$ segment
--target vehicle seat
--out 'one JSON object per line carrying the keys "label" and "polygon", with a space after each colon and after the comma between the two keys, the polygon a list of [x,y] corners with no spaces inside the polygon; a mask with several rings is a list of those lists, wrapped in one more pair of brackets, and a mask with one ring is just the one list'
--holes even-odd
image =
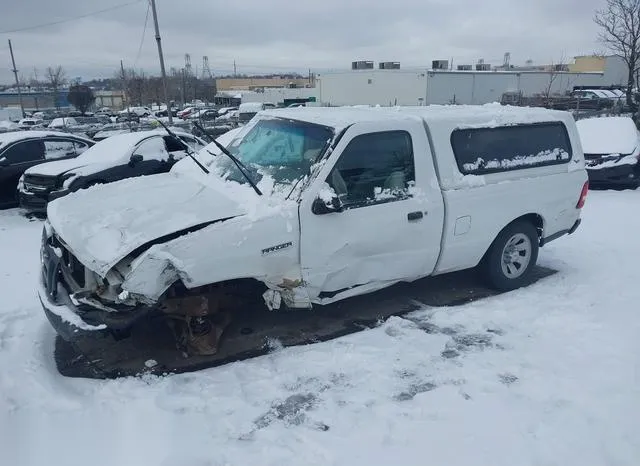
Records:
{"label": "vehicle seat", "polygon": [[393,191],[406,189],[406,177],[404,171],[393,171],[387,178],[384,183],[384,189],[387,189]]}
{"label": "vehicle seat", "polygon": [[338,170],[334,169],[331,174],[331,185],[334,190],[339,197],[346,196],[348,193],[348,189],[345,181]]}

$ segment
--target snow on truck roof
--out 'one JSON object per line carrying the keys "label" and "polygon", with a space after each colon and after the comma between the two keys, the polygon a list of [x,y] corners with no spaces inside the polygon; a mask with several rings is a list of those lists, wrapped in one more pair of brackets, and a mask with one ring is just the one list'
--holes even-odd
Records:
{"label": "snow on truck roof", "polygon": [[382,121],[392,119],[419,119],[428,122],[459,122],[461,127],[469,126],[478,127],[489,127],[521,123],[529,123],[566,120],[573,117],[567,112],[531,107],[524,107],[506,106],[496,103],[481,105],[438,105],[407,107],[301,107],[267,110],[260,113],[270,116],[310,122],[338,129],[343,128],[357,122],[365,122]]}

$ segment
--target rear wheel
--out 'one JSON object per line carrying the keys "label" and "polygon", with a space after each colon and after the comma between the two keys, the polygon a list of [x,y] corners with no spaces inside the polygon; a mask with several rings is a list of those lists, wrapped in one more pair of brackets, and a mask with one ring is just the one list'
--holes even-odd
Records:
{"label": "rear wheel", "polygon": [[507,226],[496,238],[480,264],[480,272],[489,286],[501,291],[509,291],[523,286],[529,282],[532,271],[537,261],[539,246],[539,240],[536,228],[530,223],[526,221],[517,221]]}

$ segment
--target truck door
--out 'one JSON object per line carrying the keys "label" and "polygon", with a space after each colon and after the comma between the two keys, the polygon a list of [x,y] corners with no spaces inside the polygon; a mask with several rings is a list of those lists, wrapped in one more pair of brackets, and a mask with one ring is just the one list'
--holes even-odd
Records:
{"label": "truck door", "polygon": [[[443,202],[426,133],[421,120],[403,120],[354,124],[347,130],[317,177],[304,193],[300,205],[301,249],[302,273],[312,302],[327,303],[347,296],[377,289],[402,280],[410,281],[431,274],[439,256],[444,216]],[[328,193],[336,193],[332,201]]]}

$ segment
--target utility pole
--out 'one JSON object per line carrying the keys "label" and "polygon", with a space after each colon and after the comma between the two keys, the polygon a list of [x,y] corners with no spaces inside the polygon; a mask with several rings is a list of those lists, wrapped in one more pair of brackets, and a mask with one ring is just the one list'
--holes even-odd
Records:
{"label": "utility pole", "polygon": [[122,60],[120,60],[121,70],[123,85],[122,91],[123,93],[123,103],[124,109],[128,109],[126,92],[127,94],[126,76]]}
{"label": "utility pole", "polygon": [[186,86],[186,82],[185,77],[186,75],[185,68],[181,68],[181,77],[182,82],[181,91],[182,102],[183,108],[186,104],[186,90],[185,92]]}
{"label": "utility pole", "polygon": [[172,113],[171,105],[168,98],[166,73],[162,49],[157,16],[156,5],[155,0],[150,0],[151,2],[153,18],[154,19],[155,35],[158,50],[161,72],[163,87],[164,99],[167,107],[168,121],[171,126],[173,124]]}
{"label": "utility pole", "polygon": [[237,77],[237,71],[236,62],[234,59],[234,65],[233,63],[234,69],[234,77]]}
{"label": "utility pole", "polygon": [[18,75],[18,71],[16,68],[12,45],[10,38],[8,41],[12,63],[13,68],[12,70],[14,74],[17,88],[18,92],[20,106],[23,118],[25,118],[25,112],[23,102],[20,85]]}

